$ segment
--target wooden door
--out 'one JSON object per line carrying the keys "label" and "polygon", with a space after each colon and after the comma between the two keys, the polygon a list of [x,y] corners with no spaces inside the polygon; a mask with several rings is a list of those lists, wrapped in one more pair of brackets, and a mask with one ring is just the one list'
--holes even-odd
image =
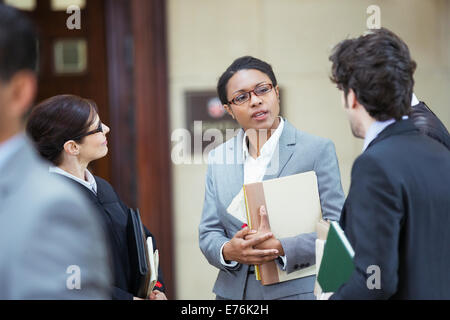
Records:
{"label": "wooden door", "polygon": [[[80,7],[80,29],[68,29],[67,22],[72,15],[64,10],[54,10],[50,0],[37,0],[35,9],[25,12],[30,16],[37,26],[39,31],[39,46],[40,54],[39,77],[39,88],[36,103],[52,96],[60,94],[72,94],[94,100],[98,106],[101,119],[105,124],[109,124],[109,119],[106,52],[104,6],[104,0],[86,1],[84,7]],[[90,169],[96,174],[110,181],[111,177],[111,156],[107,156],[94,162],[90,165]],[[80,59],[78,55],[82,55],[86,66],[76,70],[64,70],[61,60],[61,54],[68,50],[68,58]],[[80,50],[73,53],[75,47],[84,47],[86,55]]]}
{"label": "wooden door", "polygon": [[[175,285],[172,210],[171,171],[169,130],[166,19],[166,0],[74,0],[69,2],[85,2],[85,6],[81,8],[80,29],[68,29],[67,20],[71,15],[64,10],[58,11],[52,9],[52,0],[35,0],[36,6],[26,12],[40,29],[40,67],[38,101],[59,94],[73,94],[92,99],[98,104],[101,120],[112,128],[109,136],[110,150],[108,157],[95,161],[91,168],[96,174],[111,182],[120,197],[129,207],[139,207],[143,221],[156,238],[160,253],[160,260],[169,299],[176,297]],[[73,72],[61,73],[58,60],[60,51],[54,48],[65,41],[83,42],[86,49],[86,64],[82,72]],[[23,1],[17,0],[23,3],[34,2],[30,0]]]}

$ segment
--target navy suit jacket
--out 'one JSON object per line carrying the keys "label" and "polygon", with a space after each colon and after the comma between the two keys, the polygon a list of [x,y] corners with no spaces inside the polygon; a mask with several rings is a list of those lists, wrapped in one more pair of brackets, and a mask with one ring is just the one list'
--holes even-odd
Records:
{"label": "navy suit jacket", "polygon": [[[350,190],[341,215],[340,223],[355,251],[354,263],[355,269],[348,282],[338,289],[331,299],[450,299],[450,164],[450,151],[444,145],[429,137],[420,133],[410,120],[402,120],[388,126],[369,145],[365,152],[356,159],[352,169]],[[375,274],[368,267],[374,265],[379,267],[380,289],[370,289],[366,282],[374,284],[376,279]]]}

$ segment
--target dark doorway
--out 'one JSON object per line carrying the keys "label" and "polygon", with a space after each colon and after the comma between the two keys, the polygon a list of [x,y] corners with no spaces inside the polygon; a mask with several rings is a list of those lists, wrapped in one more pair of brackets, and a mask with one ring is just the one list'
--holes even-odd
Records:
{"label": "dark doorway", "polygon": [[[36,101],[38,102],[58,94],[72,94],[91,99],[97,103],[102,121],[108,125],[109,117],[107,75],[104,12],[104,0],[86,1],[85,6],[80,8],[80,29],[68,29],[67,22],[71,15],[64,10],[59,10],[53,7],[50,0],[38,0],[34,10],[26,11],[39,28],[40,63],[39,68],[39,88]],[[111,159],[109,155],[92,163],[90,168],[95,174],[111,181]]]}
{"label": "dark doorway", "polygon": [[168,124],[166,26],[166,4],[164,0],[85,0],[80,7],[80,28],[69,28],[73,11],[68,13],[66,7],[54,8],[55,0],[35,0],[31,8],[25,10],[38,27],[40,35],[39,44],[40,48],[39,89],[37,102],[58,94],[73,94],[94,100],[98,104],[101,120],[112,128],[109,136],[110,146],[108,156],[92,163],[90,170],[111,182],[121,199],[130,207],[139,208],[144,223],[155,236],[160,254],[160,262],[164,275],[168,299],[175,298],[175,289],[172,225],[172,211],[170,145]]}

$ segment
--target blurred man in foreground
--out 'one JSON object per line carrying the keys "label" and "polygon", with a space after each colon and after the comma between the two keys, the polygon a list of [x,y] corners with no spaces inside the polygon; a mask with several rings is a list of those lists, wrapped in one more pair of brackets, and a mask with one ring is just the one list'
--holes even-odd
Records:
{"label": "blurred man in foreground", "polygon": [[56,177],[49,174],[48,167],[38,156],[24,132],[24,117],[33,102],[37,88],[37,78],[35,72],[37,60],[37,41],[33,26],[23,15],[13,8],[0,4],[0,299],[106,299],[110,297],[111,281],[109,253],[100,221],[76,189]]}

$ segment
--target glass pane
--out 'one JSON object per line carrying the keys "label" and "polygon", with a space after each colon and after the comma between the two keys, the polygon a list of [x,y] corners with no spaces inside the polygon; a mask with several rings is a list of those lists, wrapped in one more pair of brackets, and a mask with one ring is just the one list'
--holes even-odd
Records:
{"label": "glass pane", "polygon": [[86,2],[86,0],[51,0],[51,9],[54,11],[66,11],[69,6],[73,5],[77,6],[81,9],[85,8]]}
{"label": "glass pane", "polygon": [[77,74],[86,72],[87,68],[87,41],[84,39],[66,39],[62,40],[59,40],[54,43],[54,69],[56,74]]}
{"label": "glass pane", "polygon": [[15,7],[21,10],[29,11],[33,11],[36,7],[36,0],[4,0],[4,3],[11,6]]}

